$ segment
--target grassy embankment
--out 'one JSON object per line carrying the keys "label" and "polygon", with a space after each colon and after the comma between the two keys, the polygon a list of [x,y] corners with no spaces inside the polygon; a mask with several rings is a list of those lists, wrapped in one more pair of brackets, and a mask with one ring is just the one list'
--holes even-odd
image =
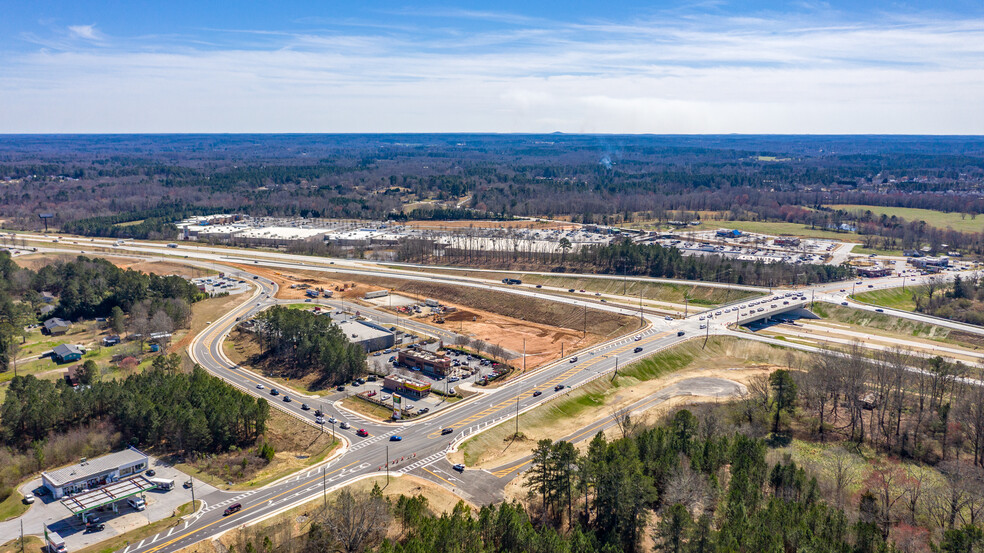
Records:
{"label": "grassy embankment", "polygon": [[[181,517],[194,512],[193,503],[189,502],[180,506],[167,518],[153,522],[131,531],[113,537],[76,551],[73,553],[111,553],[125,547],[129,544],[137,543],[145,539],[175,526],[181,523]],[[195,504],[201,504],[197,500]]]}
{"label": "grassy embankment", "polygon": [[[703,348],[704,340],[692,340],[620,369],[618,377],[598,379],[520,416],[519,425],[521,437],[515,441],[515,420],[507,421],[463,442],[459,450],[463,460],[469,466],[486,463],[498,465],[510,459],[517,459],[530,452],[540,438],[558,439],[610,416],[611,411],[634,403],[658,392],[673,382],[692,377],[713,375],[731,379],[740,378],[741,372],[731,370],[737,368],[764,371],[786,363],[785,350],[773,346],[727,337],[712,337]],[[804,355],[794,352],[795,357]],[[730,371],[725,374],[716,371]]]}
{"label": "grassy embankment", "polygon": [[851,325],[851,330],[868,332],[872,334],[896,338],[907,336],[964,347],[975,350],[984,347],[984,337],[940,326],[908,320],[885,313],[876,313],[835,305],[816,303],[813,311],[826,320]]}
{"label": "grassy embankment", "polygon": [[924,295],[928,294],[928,288],[924,286],[907,286],[903,292],[903,288],[895,288],[859,293],[852,296],[855,300],[866,303],[883,307],[908,311],[915,311],[915,302],[912,295]]}

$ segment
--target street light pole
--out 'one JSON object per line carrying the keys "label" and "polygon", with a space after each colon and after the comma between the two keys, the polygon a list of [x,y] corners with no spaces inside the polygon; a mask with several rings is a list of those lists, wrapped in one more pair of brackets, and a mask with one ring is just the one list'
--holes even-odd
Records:
{"label": "street light pole", "polygon": [[517,395],[516,400],[516,426],[515,435],[518,436],[519,432],[518,428],[519,418],[519,405],[520,395]]}
{"label": "street light pole", "polygon": [[389,467],[390,463],[389,461],[388,444],[386,447],[386,468],[387,484],[388,484],[390,480]]}

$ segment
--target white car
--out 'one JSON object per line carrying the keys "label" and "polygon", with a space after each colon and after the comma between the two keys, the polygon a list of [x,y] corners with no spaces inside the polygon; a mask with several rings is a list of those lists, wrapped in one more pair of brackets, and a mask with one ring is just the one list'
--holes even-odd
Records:
{"label": "white car", "polygon": [[264,385],[262,384],[257,384],[256,387],[258,389],[264,389]]}
{"label": "white car", "polygon": [[641,341],[642,337],[641,335],[636,335],[634,339],[636,341]]}

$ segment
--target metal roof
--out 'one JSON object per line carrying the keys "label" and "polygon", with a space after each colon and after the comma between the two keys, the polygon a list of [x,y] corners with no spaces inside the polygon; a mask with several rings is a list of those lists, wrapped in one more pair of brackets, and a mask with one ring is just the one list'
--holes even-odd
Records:
{"label": "metal roof", "polygon": [[82,355],[82,351],[74,345],[70,344],[59,344],[53,348],[52,352],[59,357],[64,357],[70,354],[75,354]]}
{"label": "metal roof", "polygon": [[99,457],[52,471],[42,473],[52,484],[59,487],[65,484],[85,480],[116,469],[122,466],[142,461],[146,464],[149,460],[146,454],[134,449],[127,449]]}
{"label": "metal roof", "polygon": [[63,498],[61,502],[74,516],[104,505],[130,497],[151,489],[155,489],[157,485],[142,475],[124,479],[97,489]]}

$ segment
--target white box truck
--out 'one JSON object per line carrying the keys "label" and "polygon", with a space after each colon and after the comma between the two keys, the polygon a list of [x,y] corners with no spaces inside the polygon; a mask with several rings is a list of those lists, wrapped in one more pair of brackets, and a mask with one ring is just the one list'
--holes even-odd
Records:
{"label": "white box truck", "polygon": [[146,507],[146,503],[143,498],[138,496],[134,496],[127,499],[127,503],[133,508],[138,511],[143,511]]}
{"label": "white box truck", "polygon": [[47,529],[45,529],[46,546],[47,546],[48,553],[68,553],[63,538],[55,532]]}
{"label": "white box truck", "polygon": [[151,478],[150,481],[155,484],[156,488],[160,490],[167,491],[173,489],[174,484],[174,480],[158,478]]}

